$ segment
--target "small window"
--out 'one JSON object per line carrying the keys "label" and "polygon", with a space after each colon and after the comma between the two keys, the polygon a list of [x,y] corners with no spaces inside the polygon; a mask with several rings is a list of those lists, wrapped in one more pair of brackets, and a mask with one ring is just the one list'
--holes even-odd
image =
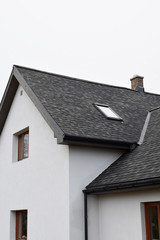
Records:
{"label": "small window", "polygon": [[95,104],[96,108],[108,118],[118,120],[122,120],[122,118],[117,114],[108,106],[107,105]]}
{"label": "small window", "polygon": [[18,136],[18,161],[19,161],[28,157],[29,155],[29,131],[27,131],[23,133],[19,135]]}
{"label": "small window", "polygon": [[146,226],[146,240],[160,240],[160,202],[157,202],[153,203],[146,203],[145,206],[145,210]]}
{"label": "small window", "polygon": [[23,210],[21,211],[16,211],[16,240],[21,240],[25,239],[27,240],[27,210]]}

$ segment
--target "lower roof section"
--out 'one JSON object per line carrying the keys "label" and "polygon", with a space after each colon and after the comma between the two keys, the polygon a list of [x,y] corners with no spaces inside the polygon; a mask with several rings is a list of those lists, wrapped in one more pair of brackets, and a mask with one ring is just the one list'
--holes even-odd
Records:
{"label": "lower roof section", "polygon": [[120,189],[127,189],[145,187],[149,186],[154,186],[160,183],[160,123],[160,107],[150,111],[150,119],[148,120],[147,127],[145,131],[144,138],[140,145],[138,145],[133,151],[124,153],[122,156],[113,163],[96,178],[86,187],[87,191],[90,192],[94,191],[97,192],[110,191],[114,191]]}
{"label": "lower roof section", "polygon": [[141,179],[140,180],[124,182],[111,184],[106,185],[92,188],[87,188],[83,190],[84,193],[91,194],[101,194],[115,192],[124,192],[128,191],[143,190],[148,189],[159,188],[160,186],[160,177],[155,178]]}

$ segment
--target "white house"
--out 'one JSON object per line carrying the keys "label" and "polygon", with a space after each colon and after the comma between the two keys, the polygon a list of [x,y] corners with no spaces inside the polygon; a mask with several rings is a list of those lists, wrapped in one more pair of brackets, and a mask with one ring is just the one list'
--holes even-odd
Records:
{"label": "white house", "polygon": [[159,189],[160,179],[159,145],[160,141],[159,135],[160,115],[160,95],[145,93],[143,86],[143,77],[137,76],[131,79],[132,89],[111,86],[67,77],[18,66],[14,66],[0,106],[0,226],[0,239],[11,240],[25,239],[30,240],[49,240],[53,239],[78,240],[133,240],[137,239],[150,240],[160,239],[160,193]]}

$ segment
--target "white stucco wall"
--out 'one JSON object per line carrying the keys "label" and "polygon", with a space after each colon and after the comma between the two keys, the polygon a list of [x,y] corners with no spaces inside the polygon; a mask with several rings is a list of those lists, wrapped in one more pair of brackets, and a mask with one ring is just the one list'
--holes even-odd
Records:
{"label": "white stucco wall", "polygon": [[[0,137],[0,239],[11,240],[15,239],[14,233],[14,214],[12,211],[16,210],[27,209],[28,211],[28,240],[41,240],[62,239],[69,240],[69,150],[68,146],[58,145],[53,133],[41,115],[24,91],[22,96],[20,96],[21,87],[19,86],[10,111],[2,133]],[[12,148],[15,147],[14,151],[17,151],[17,147],[13,146],[13,134],[27,127],[29,127],[29,158],[28,158],[18,162],[12,160]]]}
{"label": "white stucco wall", "polygon": [[121,193],[106,194],[94,196],[90,195],[88,198],[88,210],[89,240],[104,240],[108,239],[117,240],[146,240],[145,226],[144,203],[149,202],[160,201],[160,192],[158,188],[154,190],[150,190]]}
{"label": "white stucco wall", "polygon": [[[94,179],[123,153],[120,151],[102,148],[70,146],[69,151],[69,190],[70,214],[70,240],[84,240],[84,202],[82,190]],[[94,208],[91,214],[95,217],[97,214],[97,208]],[[94,217],[94,223],[92,222],[92,226],[97,225],[97,221]],[[95,197],[94,201],[92,198],[93,204],[91,205],[97,204],[97,201]],[[95,236],[98,236],[96,232],[93,239],[100,240]]]}

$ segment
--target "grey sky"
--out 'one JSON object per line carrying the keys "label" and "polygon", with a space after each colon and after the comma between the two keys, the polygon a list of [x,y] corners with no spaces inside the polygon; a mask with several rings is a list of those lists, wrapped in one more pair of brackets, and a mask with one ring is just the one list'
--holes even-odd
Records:
{"label": "grey sky", "polygon": [[6,0],[0,2],[0,89],[0,100],[10,74],[13,64],[20,65],[75,77],[102,82],[107,84],[130,87],[130,79],[135,73],[144,76],[145,91],[160,93],[160,25],[160,0],[64,0]]}

